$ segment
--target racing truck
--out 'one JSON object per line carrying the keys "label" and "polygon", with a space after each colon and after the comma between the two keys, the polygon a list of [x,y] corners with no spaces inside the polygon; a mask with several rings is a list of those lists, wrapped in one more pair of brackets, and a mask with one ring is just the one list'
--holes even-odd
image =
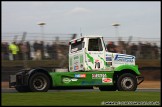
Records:
{"label": "racing truck", "polygon": [[135,64],[135,56],[126,54],[108,52],[105,45],[104,40],[102,36],[86,35],[88,36],[84,36],[70,40],[69,45],[69,65],[68,69],[64,69],[59,71],[59,69],[55,70],[48,70],[44,68],[37,68],[23,69],[14,75],[10,75],[9,82],[9,86],[10,88],[14,88],[19,92],[46,92],[50,89],[57,89],[57,87],[61,87],[65,89],[71,87],[90,87],[92,88],[97,87],[102,91],[134,91],[136,90],[138,85],[144,81],[144,77],[141,74],[138,69],[138,65]]}

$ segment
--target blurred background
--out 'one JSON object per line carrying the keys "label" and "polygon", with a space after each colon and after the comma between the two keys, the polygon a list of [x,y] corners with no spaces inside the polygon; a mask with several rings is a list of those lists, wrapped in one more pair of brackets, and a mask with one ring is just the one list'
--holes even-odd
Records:
{"label": "blurred background", "polygon": [[[68,68],[68,60],[69,44],[69,40],[82,36],[74,33],[70,34],[49,34],[43,34],[43,40],[36,39],[42,36],[42,34],[40,33],[29,33],[25,32],[23,33],[4,33],[2,37],[1,48],[2,72],[2,81],[8,81],[8,75],[14,74],[14,73],[18,72],[18,70],[26,68],[32,68],[43,67],[47,69],[50,68]],[[159,38],[141,38],[140,41],[136,40],[138,38],[134,38],[130,36],[130,37],[126,38],[122,38],[108,37],[104,38],[104,40],[106,47],[109,52],[113,52],[120,53],[135,55],[136,57],[136,63],[139,67],[139,69],[144,77],[145,77],[145,81],[160,81],[160,73],[161,65],[160,67],[161,53],[161,47],[159,46],[160,42]],[[12,49],[11,50],[11,45],[14,43],[17,47],[17,49]],[[127,41],[123,41],[123,39],[127,39]],[[16,50],[16,53],[12,53],[15,51]],[[66,38],[61,36],[66,36]],[[16,36],[11,36],[11,35],[15,35]]]}
{"label": "blurred background", "polygon": [[[136,63],[139,67],[139,69],[145,78],[146,88],[150,86],[160,87],[161,55],[161,47],[160,12],[160,2],[2,2],[2,19],[1,48],[1,63],[2,82],[8,82],[8,76],[17,72],[21,69],[28,68],[40,67],[51,68],[68,68],[68,56],[69,42],[71,39],[78,38],[85,35],[99,35],[104,37],[105,45],[108,51],[113,52],[135,55],[136,57]],[[157,81],[151,84],[149,84],[153,81]]]}
{"label": "blurred background", "polygon": [[[1,59],[10,61],[17,60],[55,60],[65,58],[67,58],[68,55],[69,43],[70,40],[82,36],[74,33],[70,34],[66,34],[44,33],[29,33],[25,32],[23,33],[2,33],[2,38],[1,47],[2,45],[1,52]],[[109,36],[111,37],[104,37],[105,46],[109,52],[114,52],[119,53],[130,54],[136,56],[136,59],[147,59],[160,60],[161,53],[160,40],[159,38],[140,38],[140,40],[136,37],[130,36],[126,38],[119,37],[119,38]],[[13,49],[10,48],[13,43],[17,46],[17,49],[16,53],[12,53]],[[39,39],[41,37],[44,39]],[[15,57],[12,56],[15,55]],[[66,37],[61,37],[64,36]]]}

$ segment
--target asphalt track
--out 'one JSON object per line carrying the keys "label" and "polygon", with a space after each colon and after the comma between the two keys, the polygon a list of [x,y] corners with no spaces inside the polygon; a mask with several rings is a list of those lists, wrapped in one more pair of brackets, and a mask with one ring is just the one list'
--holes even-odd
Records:
{"label": "asphalt track", "polygon": [[[97,89],[76,89],[68,90],[70,89],[66,90],[60,90],[62,89],[58,90],[59,89],[55,90],[57,89],[53,90],[49,90],[48,92],[64,92],[62,91],[67,92],[93,92],[91,91],[96,92],[94,91],[98,92],[101,90]],[[139,92],[137,91],[142,92],[161,92],[161,89],[157,88],[139,88],[135,91]],[[2,88],[1,91],[1,93],[19,93],[13,88]]]}

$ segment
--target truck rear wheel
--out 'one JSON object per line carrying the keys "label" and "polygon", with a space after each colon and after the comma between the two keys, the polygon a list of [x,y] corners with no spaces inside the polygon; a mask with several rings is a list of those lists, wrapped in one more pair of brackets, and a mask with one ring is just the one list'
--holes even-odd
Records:
{"label": "truck rear wheel", "polygon": [[49,78],[46,74],[38,72],[38,73],[33,74],[30,79],[29,82],[29,86],[31,90],[31,91],[36,92],[47,92],[50,86],[50,82]]}
{"label": "truck rear wheel", "polygon": [[124,73],[126,74],[122,74],[117,81],[117,87],[119,91],[135,91],[137,87],[137,80],[135,76],[135,75],[128,73]]}

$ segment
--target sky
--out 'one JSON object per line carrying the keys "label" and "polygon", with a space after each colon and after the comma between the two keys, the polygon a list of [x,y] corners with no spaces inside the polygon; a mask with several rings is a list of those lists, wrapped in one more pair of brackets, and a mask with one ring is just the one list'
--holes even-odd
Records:
{"label": "sky", "polygon": [[[86,35],[100,35],[104,37],[114,37],[118,36],[122,37],[129,37],[129,36],[145,38],[161,38],[161,32],[160,28],[161,26],[161,22],[160,18],[161,16],[160,12],[161,8],[160,2],[156,1],[157,2],[128,2],[124,1],[120,2],[119,1],[115,2],[101,1],[103,2],[89,2],[82,1],[76,2],[72,1],[66,2],[55,2],[42,2],[2,2],[2,14],[1,12],[2,17],[1,22],[2,20],[2,37],[4,36],[3,33],[11,33],[11,32],[15,33],[19,32],[36,33],[41,33],[41,27],[37,24],[43,22],[47,24],[43,28],[44,33],[55,33],[70,34],[74,33]],[[111,24],[116,24],[117,23],[121,25],[116,28]],[[118,35],[117,34],[118,31]]]}

